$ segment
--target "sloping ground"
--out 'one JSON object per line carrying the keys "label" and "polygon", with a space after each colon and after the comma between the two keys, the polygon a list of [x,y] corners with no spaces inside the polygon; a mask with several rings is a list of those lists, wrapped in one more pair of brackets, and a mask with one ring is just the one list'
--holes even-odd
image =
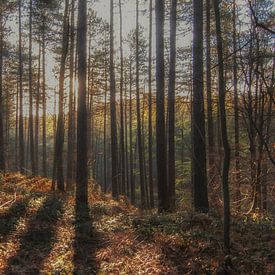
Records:
{"label": "sloping ground", "polygon": [[234,218],[232,224],[232,250],[230,255],[224,255],[222,248],[222,224],[219,218],[213,214],[209,215],[184,213],[159,216],[155,214],[142,215],[124,200],[114,201],[107,195],[101,194],[91,188],[89,200],[89,209],[76,210],[73,196],[69,194],[54,194],[50,192],[51,185],[50,181],[42,178],[29,178],[16,174],[10,174],[0,178],[0,274],[73,274],[139,274],[226,274],[274,274],[274,249],[275,245],[274,228],[270,219],[260,219],[255,215],[246,219]]}

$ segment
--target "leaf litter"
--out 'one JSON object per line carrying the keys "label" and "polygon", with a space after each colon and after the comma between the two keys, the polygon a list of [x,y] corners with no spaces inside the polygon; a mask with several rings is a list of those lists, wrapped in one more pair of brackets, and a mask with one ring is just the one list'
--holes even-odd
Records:
{"label": "leaf litter", "polygon": [[[93,254],[83,253],[83,257],[93,256],[93,266],[82,266],[77,270],[74,263],[75,247],[75,202],[73,194],[52,193],[51,188],[51,181],[40,177],[28,177],[18,174],[11,173],[2,176],[0,187],[0,205],[4,205],[0,210],[1,223],[0,230],[0,273],[27,274],[31,272],[43,274],[79,274],[89,274],[93,273],[102,274],[226,274],[275,274],[274,264],[275,260],[274,252],[275,242],[273,217],[245,216],[233,215],[232,220],[231,234],[232,244],[230,254],[223,252],[222,235],[222,221],[217,213],[203,214],[197,214],[190,211],[183,211],[171,214],[159,215],[153,211],[149,213],[142,213],[122,197],[118,201],[114,201],[109,194],[102,194],[91,182],[89,193],[90,216],[93,229],[89,241],[94,248]],[[26,243],[21,240],[26,240],[30,242],[32,247]],[[55,201],[62,203],[62,208],[58,205]],[[49,241],[47,233],[51,233]]]}

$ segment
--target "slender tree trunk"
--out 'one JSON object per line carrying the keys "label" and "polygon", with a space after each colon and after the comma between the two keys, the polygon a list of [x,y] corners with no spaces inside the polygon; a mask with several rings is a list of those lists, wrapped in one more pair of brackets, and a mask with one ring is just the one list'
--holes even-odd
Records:
{"label": "slender tree trunk", "polygon": [[121,0],[119,0],[119,6],[120,26],[120,148],[121,154],[120,152],[121,160],[121,190],[123,195],[127,194],[126,193],[125,176],[125,155],[124,128],[124,121],[123,100],[123,85],[124,79],[123,75],[124,71],[123,56],[123,51],[122,30],[123,23],[122,18],[122,13]]}
{"label": "slender tree trunk", "polygon": [[67,155],[67,190],[72,190],[73,186],[74,176],[73,169],[74,171],[74,115],[73,107],[74,95],[74,50],[75,42],[74,19],[74,14],[75,0],[71,0],[71,10],[70,33],[70,76],[69,105],[68,128],[68,132]]}
{"label": "slender tree trunk", "polygon": [[91,30],[91,25],[89,25],[89,32],[88,53],[88,77],[87,82],[88,80],[87,95],[87,116],[88,114],[87,121],[87,132],[88,152],[87,151],[88,158],[88,178],[92,177],[93,179],[95,175],[94,165],[95,163],[95,150],[94,145],[93,124],[93,114],[92,116],[93,110],[93,81],[94,77],[93,74],[94,70],[92,69],[91,62],[91,43],[92,39],[91,34],[90,28]]}
{"label": "slender tree trunk", "polygon": [[140,103],[140,98],[139,77],[140,64],[139,57],[139,0],[136,0],[136,101],[137,123],[137,135],[138,143],[139,163],[140,177],[141,199],[141,209],[145,209],[146,207],[145,189],[144,178],[144,169],[143,156],[142,135],[141,124]]}
{"label": "slender tree trunk", "polygon": [[236,9],[236,1],[234,0],[233,7],[233,53],[234,51],[233,59],[233,75],[234,97],[234,134],[235,154],[235,162],[236,178],[235,176],[236,185],[237,189],[236,196],[239,201],[240,198],[240,157],[239,130],[239,108],[238,87],[238,78],[237,57],[237,48],[236,33],[237,35],[236,26],[236,16],[237,18]]}
{"label": "slender tree trunk", "polygon": [[131,59],[130,62],[130,80],[129,99],[129,105],[130,103],[129,110],[129,142],[130,152],[129,150],[130,156],[130,180],[131,198],[131,202],[134,206],[136,201],[135,188],[134,167],[133,161],[133,131],[132,126],[133,122],[132,103],[132,68]]}
{"label": "slender tree trunk", "polygon": [[148,158],[149,172],[149,186],[150,204],[150,208],[154,208],[154,193],[153,172],[153,151],[152,124],[152,29],[153,1],[151,0],[149,2],[149,51],[148,68],[149,72],[148,73],[148,83],[149,89],[148,106],[149,104],[148,111],[148,154],[149,160]]}
{"label": "slender tree trunk", "polygon": [[36,101],[36,106],[35,125],[35,146],[34,144],[35,150],[35,157],[36,169],[37,169],[36,173],[39,174],[39,140],[40,122],[39,112],[40,100],[40,86],[41,68],[41,43],[39,43],[38,65],[38,77],[37,82]]}
{"label": "slender tree trunk", "polygon": [[[142,147],[144,150],[145,146],[145,103],[146,99],[145,92],[145,84],[144,87],[142,95],[142,117],[141,121],[142,139]],[[144,186],[145,192],[146,206],[149,206],[149,196],[148,187],[147,174],[147,170],[145,156],[145,154],[147,153],[143,152],[143,156],[144,174]]]}
{"label": "slender tree trunk", "polygon": [[5,171],[5,147],[4,136],[3,117],[3,24],[2,13],[0,9],[0,173]]}
{"label": "slender tree trunk", "polygon": [[43,159],[42,163],[43,169],[43,176],[46,177],[47,177],[48,172],[47,171],[47,146],[46,133],[47,129],[46,124],[47,117],[46,116],[46,77],[45,58],[45,50],[46,52],[45,43],[45,22],[43,22],[42,41],[42,73],[43,77],[42,86],[42,137],[43,147],[42,154]]}
{"label": "slender tree trunk", "polygon": [[[128,119],[127,114],[128,110],[127,97],[127,85],[125,80],[124,84],[125,85],[124,90],[124,102],[125,100],[124,109],[124,121],[125,129],[125,177],[126,193],[128,198],[130,198],[130,188],[129,181],[130,183],[129,176],[129,160],[128,141]],[[126,71],[125,73],[125,78],[126,80]]]}
{"label": "slender tree trunk", "polygon": [[203,86],[203,1],[195,0],[193,2],[194,13],[193,30],[194,39],[193,37],[193,89],[192,112],[192,142],[193,140],[192,169],[193,193],[194,199],[194,206],[196,211],[208,212],[209,207],[208,203],[207,182],[206,166],[205,125],[204,107]]}
{"label": "slender tree trunk", "polygon": [[165,89],[164,80],[165,75],[164,68],[164,1],[160,0],[156,0],[155,3],[156,25],[156,125],[157,165],[158,194],[158,208],[159,212],[167,211],[169,208],[169,204],[167,194],[168,187],[167,184],[166,149],[166,142],[165,119],[165,94],[164,87]]}
{"label": "slender tree trunk", "polygon": [[16,114],[15,131],[15,170],[18,171],[18,146],[19,134],[18,136],[19,128],[18,126],[19,122],[19,78],[17,75],[16,82],[17,87],[16,90]]}
{"label": "slender tree trunk", "polygon": [[[107,60],[105,60],[105,72],[104,70],[105,78],[104,98],[104,139],[103,143],[104,165],[104,179],[103,190],[105,194],[107,191],[107,143],[107,120],[107,92],[108,88],[107,67]],[[105,50],[105,59],[107,55],[107,50]]]}
{"label": "slender tree trunk", "polygon": [[86,62],[87,54],[87,4],[86,0],[83,0],[78,2],[78,31],[77,36],[78,44],[77,42],[78,58],[78,97],[77,120],[77,166],[76,197],[78,204],[83,205],[87,205],[88,201],[88,178],[87,155],[87,114],[86,95],[87,73],[87,60]]}
{"label": "slender tree trunk", "polygon": [[230,148],[228,140],[227,131],[226,119],[225,96],[224,66],[223,59],[223,47],[220,16],[219,0],[214,0],[214,5],[216,25],[217,45],[218,58],[219,68],[219,99],[220,113],[221,133],[224,152],[224,156],[222,178],[223,189],[224,207],[224,245],[226,249],[230,249],[230,202],[228,181],[228,177],[230,165]]}
{"label": "slender tree trunk", "polygon": [[211,67],[211,48],[210,37],[211,7],[210,0],[206,0],[206,79],[207,101],[207,123],[208,139],[209,155],[208,160],[209,164],[209,178],[210,182],[214,180],[213,179],[215,172],[215,163],[214,140],[214,134],[213,117],[212,98]]}
{"label": "slender tree trunk", "polygon": [[116,92],[115,83],[114,60],[114,26],[113,19],[114,21],[113,6],[113,0],[110,0],[110,105],[111,127],[111,140],[112,162],[112,195],[114,198],[118,198],[118,185],[119,181],[118,174],[118,162],[117,164],[118,159],[117,152],[118,152],[117,147],[117,136],[116,113]]}
{"label": "slender tree trunk", "polygon": [[31,170],[34,176],[37,172],[35,160],[34,149],[34,139],[33,120],[33,98],[32,79],[32,0],[30,0],[29,5],[30,5],[29,10],[29,130],[30,146],[30,150]]}
{"label": "slender tree trunk", "polygon": [[21,0],[19,0],[19,154],[20,172],[23,173],[25,172],[24,167],[25,169],[25,157],[24,138],[24,131],[23,110],[23,71],[22,50],[22,23],[21,4]]}
{"label": "slender tree trunk", "polygon": [[65,7],[63,21],[63,29],[62,48],[62,52],[60,68],[59,83],[59,101],[58,116],[56,136],[55,145],[55,157],[56,167],[55,165],[56,173],[57,187],[59,191],[65,191],[64,179],[63,162],[63,157],[64,135],[64,92],[65,70],[67,54],[68,54],[68,44],[69,40],[68,31],[68,12],[69,0],[65,0]]}
{"label": "slender tree trunk", "polygon": [[172,0],[171,6],[170,23],[170,51],[169,74],[168,99],[168,176],[169,198],[169,204],[170,210],[175,209],[175,93],[176,59],[176,39],[177,5],[177,0]]}

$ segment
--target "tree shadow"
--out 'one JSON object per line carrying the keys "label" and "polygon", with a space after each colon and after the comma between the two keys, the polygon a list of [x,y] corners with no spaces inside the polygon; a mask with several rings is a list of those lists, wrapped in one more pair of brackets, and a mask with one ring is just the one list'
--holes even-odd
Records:
{"label": "tree shadow", "polygon": [[98,268],[96,257],[96,252],[99,248],[103,247],[103,238],[101,234],[93,228],[92,219],[90,213],[90,209],[88,205],[81,202],[76,202],[75,211],[75,229],[74,252],[74,256],[73,260],[74,264],[74,274],[97,274]]}
{"label": "tree shadow", "polygon": [[[176,244],[171,242],[169,238],[166,239],[156,240],[154,236],[155,232],[160,232],[167,235],[167,237],[174,234],[172,230],[171,233],[165,231],[161,229],[163,223],[170,223],[170,227],[172,225],[172,221],[167,221],[162,218],[155,218],[152,220],[140,219],[134,220],[133,227],[136,237],[135,239],[140,243],[148,243],[153,244],[157,246],[160,253],[159,259],[161,263],[172,270],[170,274],[186,274],[190,271],[187,265],[188,259],[186,255],[186,250],[187,246],[183,243]],[[193,274],[198,274],[197,272]]]}
{"label": "tree shadow", "polygon": [[50,196],[46,198],[34,217],[32,217],[28,223],[26,232],[21,238],[18,251],[15,256],[11,257],[8,261],[6,270],[5,270],[4,274],[39,274],[44,260],[49,254],[52,248],[55,241],[55,237],[56,227],[58,221],[63,214],[63,207],[64,201],[60,198],[54,196]]}
{"label": "tree shadow", "polygon": [[7,212],[0,215],[0,240],[5,240],[5,238],[15,230],[17,225],[18,225],[20,218],[26,215],[30,199],[28,198],[14,203],[13,203],[11,207],[9,208]]}

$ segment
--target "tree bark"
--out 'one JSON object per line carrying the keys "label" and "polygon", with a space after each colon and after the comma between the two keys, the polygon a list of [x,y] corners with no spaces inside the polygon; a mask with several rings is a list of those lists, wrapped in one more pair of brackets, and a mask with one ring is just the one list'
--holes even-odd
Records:
{"label": "tree bark", "polygon": [[233,75],[234,97],[234,133],[235,155],[235,165],[236,175],[235,179],[237,189],[236,196],[239,201],[241,196],[240,191],[240,157],[239,130],[239,108],[238,87],[238,78],[237,57],[237,48],[236,33],[237,35],[236,26],[236,16],[237,18],[236,9],[236,1],[234,0],[233,7],[233,53],[234,51],[233,60]]}
{"label": "tree bark", "polygon": [[120,142],[121,170],[121,190],[123,195],[127,194],[126,193],[125,174],[125,155],[124,128],[123,97],[123,85],[124,79],[123,75],[124,71],[123,56],[123,51],[122,30],[123,24],[122,17],[122,13],[121,0],[119,0],[119,6],[120,26]]}
{"label": "tree bark", "polygon": [[1,10],[0,11],[0,173],[5,172],[5,147],[4,136],[3,117],[3,20],[2,15],[3,17]]}
{"label": "tree bark", "polygon": [[68,31],[68,12],[69,0],[65,0],[65,7],[63,21],[63,28],[62,49],[61,62],[60,66],[59,85],[59,101],[58,114],[57,127],[55,143],[55,161],[56,165],[55,166],[56,171],[57,189],[60,191],[65,191],[64,179],[63,162],[63,157],[64,135],[64,92],[65,70],[67,54],[68,54],[68,44],[69,40]]}
{"label": "tree bark", "polygon": [[193,2],[194,13],[193,30],[194,37],[193,38],[193,90],[192,113],[192,139],[193,143],[192,150],[193,148],[192,159],[192,174],[194,205],[196,211],[208,212],[209,206],[208,202],[207,183],[206,165],[205,126],[204,104],[203,87],[203,1],[195,0]]}
{"label": "tree bark", "polygon": [[24,133],[23,108],[23,71],[22,50],[22,19],[21,8],[22,10],[21,4],[21,0],[19,0],[19,159],[20,171],[21,173],[25,173],[25,162]]}
{"label": "tree bark", "polygon": [[219,72],[219,99],[220,115],[221,133],[224,152],[223,168],[222,177],[223,192],[224,208],[224,245],[226,249],[230,249],[230,201],[228,181],[228,177],[230,165],[230,148],[228,140],[227,131],[226,115],[225,100],[225,86],[224,73],[223,50],[223,45],[222,36],[220,15],[219,0],[214,0],[214,6],[216,25],[217,47],[218,58],[219,68],[218,66]]}
{"label": "tree bark", "polygon": [[140,64],[139,55],[139,0],[136,0],[136,101],[137,123],[137,135],[138,143],[139,165],[140,178],[141,198],[141,209],[145,209],[146,207],[146,196],[145,192],[144,175],[143,149],[142,138],[141,122],[140,105],[140,98],[139,77]]}
{"label": "tree bark", "polygon": [[133,131],[132,126],[133,122],[132,103],[132,63],[130,58],[130,69],[129,73],[130,81],[129,101],[130,106],[129,107],[129,141],[130,153],[129,151],[130,157],[130,180],[131,198],[131,202],[134,206],[136,202],[135,186],[134,167],[133,147]]}
{"label": "tree bark", "polygon": [[161,212],[169,210],[169,204],[167,194],[168,187],[167,186],[166,148],[165,116],[165,102],[164,79],[165,75],[164,68],[164,1],[160,0],[156,0],[155,3],[156,29],[156,139],[157,169],[158,191],[158,208],[159,212]]}
{"label": "tree bark", "polygon": [[35,146],[34,144],[35,150],[35,160],[36,164],[37,174],[39,174],[39,140],[40,122],[39,114],[40,98],[40,86],[41,68],[41,44],[39,41],[39,45],[38,64],[38,77],[37,82],[36,101],[36,106],[35,125]]}
{"label": "tree bark", "polygon": [[46,177],[48,173],[47,168],[47,144],[46,133],[47,129],[46,122],[47,118],[46,107],[46,77],[45,58],[46,51],[45,44],[45,17],[43,22],[42,39],[42,77],[43,75],[42,84],[42,138],[43,148],[42,152],[43,158],[42,162],[43,170],[43,176]]}
{"label": "tree bark", "polygon": [[177,0],[172,0],[171,4],[170,25],[170,51],[169,74],[168,99],[168,176],[169,198],[169,204],[170,210],[175,210],[175,88],[176,66],[176,34],[177,12]]}
{"label": "tree bark", "polygon": [[206,0],[206,79],[207,101],[207,126],[208,136],[208,150],[209,154],[208,158],[209,172],[209,178],[210,182],[212,181],[215,174],[215,168],[214,137],[213,114],[212,102],[212,98],[211,67],[211,48],[210,37],[211,7],[210,0]]}
{"label": "tree bark", "polygon": [[78,96],[77,119],[77,169],[76,192],[76,200],[79,205],[87,206],[88,200],[88,178],[87,155],[87,114],[86,95],[87,73],[87,60],[86,62],[87,54],[87,0],[83,0],[78,2],[78,31],[77,36],[78,44],[77,42],[78,60]]}
{"label": "tree bark", "polygon": [[114,26],[113,19],[114,21],[113,6],[113,0],[110,0],[110,105],[111,127],[111,140],[112,162],[112,195],[114,198],[118,198],[118,181],[119,183],[118,175],[118,165],[117,160],[118,162],[117,151],[118,153],[117,146],[117,136],[116,113],[116,91],[115,84],[114,61]]}
{"label": "tree bark", "polygon": [[35,161],[34,150],[34,139],[33,120],[33,98],[32,79],[32,0],[30,0],[29,5],[30,5],[29,10],[29,132],[30,146],[30,150],[31,170],[33,175],[37,175],[37,170]]}
{"label": "tree bark", "polygon": [[148,70],[148,89],[149,87],[148,104],[148,151],[149,179],[149,188],[150,204],[150,208],[154,208],[154,193],[153,172],[153,144],[152,131],[153,133],[152,124],[152,29],[153,9],[153,1],[151,0],[149,2],[149,49]]}
{"label": "tree bark", "polygon": [[75,119],[73,107],[74,101],[74,59],[75,41],[74,20],[74,16],[75,0],[71,0],[71,9],[70,32],[70,75],[69,102],[69,106],[68,129],[68,133],[67,156],[67,187],[66,185],[67,190],[73,190],[74,174],[73,172],[75,167],[74,158],[74,130],[75,132],[74,125],[74,119]]}

